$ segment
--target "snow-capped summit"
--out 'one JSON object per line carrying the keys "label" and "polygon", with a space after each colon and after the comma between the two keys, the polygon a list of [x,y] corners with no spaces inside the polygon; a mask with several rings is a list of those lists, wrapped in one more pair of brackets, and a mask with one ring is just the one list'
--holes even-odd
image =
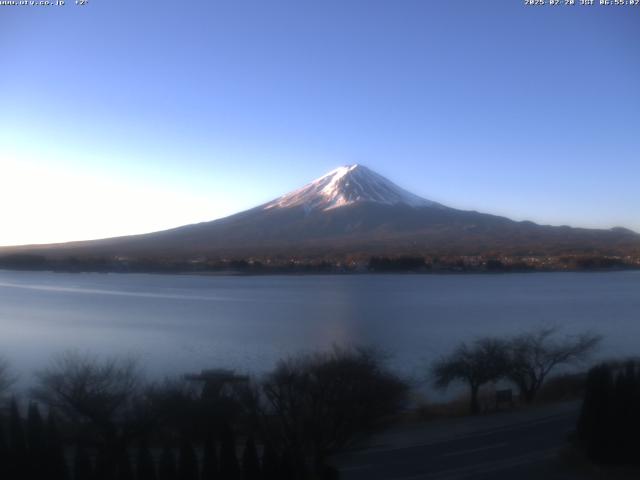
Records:
{"label": "snow-capped summit", "polygon": [[337,168],[299,189],[278,198],[264,205],[264,209],[296,207],[301,206],[308,210],[320,210],[325,211],[361,202],[371,202],[380,204],[393,205],[403,204],[414,207],[442,207],[439,203],[427,200],[408,192],[382,176],[362,165],[356,164]]}

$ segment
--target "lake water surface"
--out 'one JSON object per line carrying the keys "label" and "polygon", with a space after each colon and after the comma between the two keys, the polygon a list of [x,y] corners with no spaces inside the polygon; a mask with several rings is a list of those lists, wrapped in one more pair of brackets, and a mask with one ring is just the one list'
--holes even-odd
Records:
{"label": "lake water surface", "polygon": [[216,366],[260,373],[272,367],[279,358],[295,353],[329,348],[333,344],[378,346],[393,354],[393,366],[403,372],[420,377],[426,364],[464,340],[483,335],[512,334],[541,325],[558,325],[566,335],[590,329],[606,336],[599,357],[640,354],[640,272],[441,275],[256,276],[252,277],[128,274],[72,274],[0,271],[0,355],[8,359],[24,381],[36,370],[45,366],[54,354],[72,349],[103,354],[131,354],[139,358],[151,376],[174,375]]}

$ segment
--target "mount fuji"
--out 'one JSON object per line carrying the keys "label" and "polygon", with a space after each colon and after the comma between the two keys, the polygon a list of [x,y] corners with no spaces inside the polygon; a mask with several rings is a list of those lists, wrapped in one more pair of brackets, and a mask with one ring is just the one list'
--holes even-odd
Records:
{"label": "mount fuji", "polygon": [[537,225],[529,221],[519,222],[495,215],[451,208],[409,192],[361,164],[340,167],[298,189],[257,207],[220,219],[147,234],[71,243],[0,248],[0,254],[17,253],[32,253],[54,258],[71,256],[141,258],[280,258],[303,257],[308,259],[360,255],[450,254],[455,255],[505,254],[528,255],[579,253],[617,254],[640,251],[640,235],[623,228],[605,230]]}

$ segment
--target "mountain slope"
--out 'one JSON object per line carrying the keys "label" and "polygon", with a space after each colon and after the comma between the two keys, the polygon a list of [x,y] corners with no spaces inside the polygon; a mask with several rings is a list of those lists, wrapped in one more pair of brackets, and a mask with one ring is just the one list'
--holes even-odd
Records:
{"label": "mountain slope", "polygon": [[284,256],[322,257],[349,254],[440,254],[476,255],[489,252],[521,255],[554,254],[566,252],[612,254],[640,251],[640,235],[625,229],[602,230],[544,226],[528,222],[517,222],[498,216],[454,209],[412,194],[364,166],[354,165],[338,168],[303,187],[258,207],[221,219],[148,234],[92,241],[53,245],[19,247],[0,249],[0,253],[27,252],[56,257],[73,255],[81,256],[160,257],[194,258],[199,256],[218,257],[255,257]]}

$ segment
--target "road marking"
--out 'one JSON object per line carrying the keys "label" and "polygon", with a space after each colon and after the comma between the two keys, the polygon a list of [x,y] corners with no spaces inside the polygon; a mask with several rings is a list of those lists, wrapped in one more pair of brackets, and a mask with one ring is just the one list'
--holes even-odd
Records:
{"label": "road marking", "polygon": [[463,455],[493,449],[500,448],[510,445],[506,442],[501,443],[488,446],[473,449],[469,449],[440,455],[440,456],[445,457]]}

